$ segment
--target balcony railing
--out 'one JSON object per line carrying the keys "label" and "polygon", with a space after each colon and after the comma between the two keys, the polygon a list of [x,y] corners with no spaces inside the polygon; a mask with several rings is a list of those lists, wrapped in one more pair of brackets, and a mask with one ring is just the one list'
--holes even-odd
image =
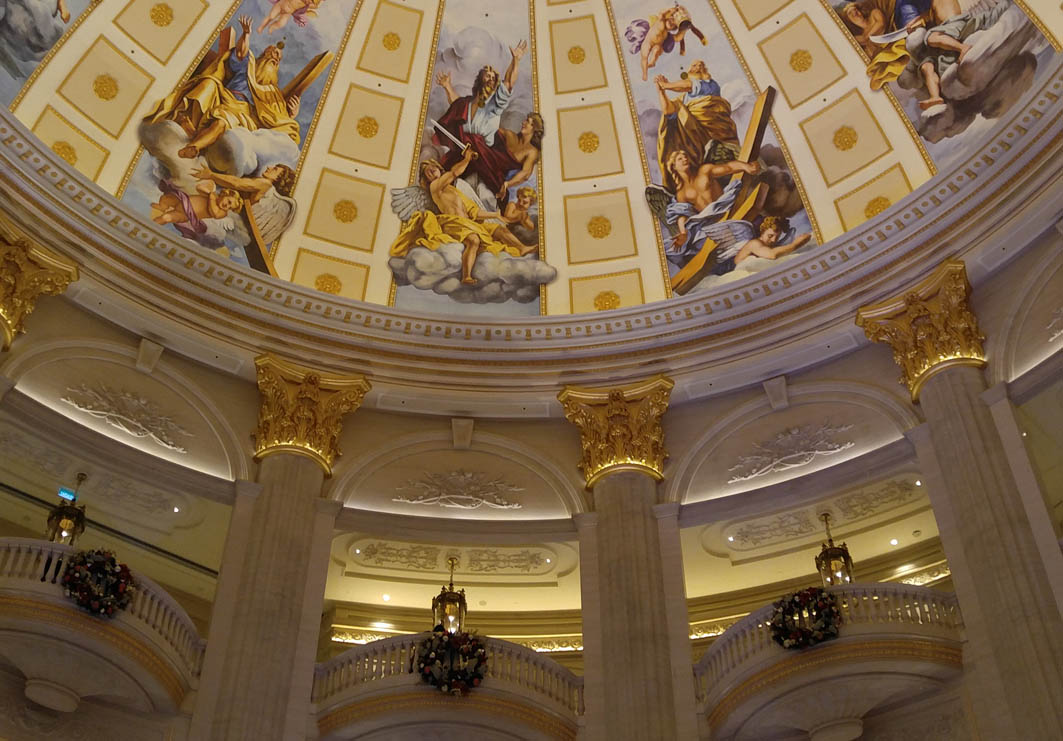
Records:
{"label": "balcony railing", "polygon": [[[418,682],[411,670],[417,647],[428,634],[424,633],[392,637],[357,646],[316,667],[313,698],[320,708],[352,699],[358,695],[386,688],[392,684],[389,679],[401,685]],[[487,651],[487,670],[484,687],[488,688],[494,679],[503,689],[512,689],[530,701],[573,719],[583,713],[583,680],[552,660],[525,647],[498,639],[486,638],[485,642]]]}
{"label": "balcony railing", "polygon": [[[829,589],[837,598],[842,620],[841,637],[873,636],[925,638],[959,642],[963,641],[963,625],[955,595],[927,588],[894,583],[877,583],[841,586]],[[703,702],[711,695],[718,695],[742,676],[747,675],[767,662],[788,655],[772,640],[769,624],[773,610],[770,604],[747,616],[725,631],[710,647],[694,669],[698,702]]]}
{"label": "balcony railing", "polygon": [[[171,655],[171,659],[189,684],[200,672],[205,645],[191,619],[166,591],[142,574],[133,573],[137,588],[127,609],[114,617],[113,621],[117,626],[128,621],[128,625]],[[0,538],[0,589],[29,595],[39,595],[53,601],[65,600],[60,582],[62,571],[69,557],[77,550],[68,546],[40,540],[19,538]],[[72,601],[68,603],[72,609],[77,609]]]}

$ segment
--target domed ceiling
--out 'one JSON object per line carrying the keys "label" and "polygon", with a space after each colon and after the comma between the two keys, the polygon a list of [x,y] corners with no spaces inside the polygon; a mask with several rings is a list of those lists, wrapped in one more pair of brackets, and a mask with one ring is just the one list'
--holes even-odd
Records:
{"label": "domed ceiling", "polygon": [[975,153],[999,118],[1015,106],[1055,67],[1063,21],[1059,4],[1032,9],[1015,0],[689,0],[683,5],[629,0],[112,0],[0,0],[0,100],[43,141],[81,173],[170,231],[251,267],[329,293],[417,312],[486,318],[591,312],[661,300],[742,278],[823,244],[883,212],[936,175]]}

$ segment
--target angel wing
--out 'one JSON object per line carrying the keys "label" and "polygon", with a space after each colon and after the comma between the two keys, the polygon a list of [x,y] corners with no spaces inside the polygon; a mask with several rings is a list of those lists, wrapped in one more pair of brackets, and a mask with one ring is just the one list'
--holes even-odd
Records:
{"label": "angel wing", "polygon": [[726,163],[737,159],[740,153],[737,146],[731,146],[715,139],[710,139],[705,145],[702,154],[702,164],[717,164]]}
{"label": "angel wing", "polygon": [[480,211],[492,211],[497,209],[487,207],[477,193],[471,184],[462,178],[457,178],[454,184],[457,189],[464,195],[474,202]]}
{"label": "angel wing", "polygon": [[407,222],[416,212],[425,211],[438,213],[438,209],[427,191],[419,185],[414,185],[402,188],[392,188],[391,193],[391,207],[393,212],[403,222]]}
{"label": "angel wing", "polygon": [[661,185],[651,184],[645,189],[645,196],[648,204],[651,210],[661,223],[666,226],[671,236],[675,236],[678,232],[677,226],[668,223],[666,211],[668,206],[675,200],[674,195]]}
{"label": "angel wing", "polygon": [[715,252],[717,260],[729,258],[734,254],[748,241],[757,237],[758,231],[751,222],[740,220],[729,220],[700,226],[699,233],[717,244]]}
{"label": "angel wing", "polygon": [[260,200],[251,205],[250,211],[253,217],[255,226],[262,241],[266,245],[270,245],[280,237],[291,225],[294,220],[296,212],[296,201],[290,197],[284,196],[271,187],[266,192]]}

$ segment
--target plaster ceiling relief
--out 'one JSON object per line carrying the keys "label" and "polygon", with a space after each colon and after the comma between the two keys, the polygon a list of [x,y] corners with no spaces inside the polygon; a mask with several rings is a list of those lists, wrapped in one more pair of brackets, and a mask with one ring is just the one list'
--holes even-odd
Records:
{"label": "plaster ceiling relief", "polygon": [[6,368],[17,380],[17,388],[30,397],[78,423],[124,444],[158,457],[223,478],[232,478],[235,458],[243,454],[228,425],[214,408],[213,402],[206,392],[158,365],[150,374],[136,370],[136,350],[119,350],[118,346],[86,347],[84,342],[61,342],[36,345]]}
{"label": "plaster ceiling relief", "polygon": [[[428,315],[507,319],[612,310],[709,290],[823,251],[824,243],[887,214],[913,191],[971,155],[1046,83],[1058,64],[1058,14],[1008,0],[959,0],[975,22],[942,26],[971,48],[961,61],[937,46],[923,27],[892,43],[867,40],[865,10],[854,3],[816,0],[645,5],[641,0],[614,0],[585,9],[543,0],[508,0],[504,12],[485,13],[481,1],[334,0],[298,10],[267,0],[102,3],[97,0],[67,0],[64,15],[47,0],[12,0],[0,26],[7,61],[0,72],[0,104],[6,105],[57,157],[200,254],[215,253],[240,265],[334,295]],[[235,85],[229,62],[251,59],[269,80],[243,113],[220,97],[203,116],[188,116],[186,104],[197,91]],[[901,8],[878,31],[886,33],[909,23]],[[463,112],[474,94],[486,104],[473,122]],[[434,196],[428,184],[442,177],[454,184]],[[479,156],[462,159],[466,143]]]}
{"label": "plaster ceiling relief", "polygon": [[356,477],[337,482],[336,487],[347,506],[418,517],[495,520],[504,519],[546,519],[568,517],[569,511],[558,489],[559,483],[544,469],[533,470],[529,462],[497,452],[453,449],[448,443],[428,443],[408,450],[399,449],[368,464],[367,468],[355,467]]}

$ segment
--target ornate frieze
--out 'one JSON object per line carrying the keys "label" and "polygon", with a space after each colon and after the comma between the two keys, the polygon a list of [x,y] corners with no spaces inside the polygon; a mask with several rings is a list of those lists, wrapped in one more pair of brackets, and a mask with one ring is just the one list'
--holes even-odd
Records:
{"label": "ornate frieze", "polygon": [[371,386],[364,377],[343,378],[326,375],[265,355],[256,359],[260,404],[258,425],[255,432],[256,460],[273,453],[292,452],[310,457],[322,466],[327,476],[331,476],[333,462],[339,454],[338,444],[343,416],[356,410]]}
{"label": "ornate frieze", "polygon": [[791,540],[806,537],[819,531],[811,511],[800,511],[782,513],[741,524],[729,531],[728,540],[739,547],[756,547],[766,543]]}
{"label": "ornate frieze", "polygon": [[465,565],[466,571],[476,573],[493,573],[501,571],[528,573],[540,571],[550,560],[544,551],[537,549],[522,549],[514,551],[510,551],[494,548],[474,548],[466,552]]}
{"label": "ornate frieze", "polygon": [[147,438],[164,448],[182,454],[187,453],[187,449],[176,440],[181,437],[194,436],[178,424],[172,416],[164,413],[158,405],[136,392],[114,389],[102,383],[91,387],[86,384],[67,388],[67,394],[60,400],[96,418],[103,420],[111,426],[139,439]]}
{"label": "ornate frieze", "polygon": [[951,575],[951,571],[946,561],[942,561],[904,575],[903,577],[897,580],[901,583],[910,585],[921,586],[926,586],[945,579]]}
{"label": "ornate frieze", "polygon": [[920,389],[927,379],[940,370],[957,365],[982,367],[985,363],[984,338],[969,305],[970,286],[967,280],[964,262],[957,260],[947,260],[932,274],[904,294],[860,309],[857,314],[856,322],[871,341],[890,345],[895,361],[902,371],[900,382],[908,387],[913,401],[918,401]]}
{"label": "ornate frieze", "polygon": [[727,483],[734,484],[775,473],[808,465],[818,458],[834,455],[855,446],[855,441],[848,439],[840,439],[839,435],[852,429],[852,424],[832,425],[829,421],[819,424],[809,424],[786,429],[769,440],[753,444],[752,452],[738,456],[738,462],[727,470],[731,475]]}
{"label": "ornate frieze", "polygon": [[494,509],[521,509],[522,505],[506,498],[513,494],[524,492],[523,488],[508,483],[501,477],[492,477],[482,472],[468,472],[461,469],[447,473],[433,473],[425,472],[420,480],[412,480],[397,489],[400,495],[391,500],[396,502],[434,507],[474,510],[484,507]]}
{"label": "ornate frieze", "polygon": [[433,546],[417,545],[395,545],[382,542],[369,544],[359,549],[361,558],[364,563],[380,566],[429,571],[438,571],[441,549]]}
{"label": "ornate frieze", "polygon": [[558,396],[567,419],[579,428],[581,436],[581,458],[579,465],[589,490],[603,476],[613,471],[634,470],[646,473],[658,480],[663,479],[663,464],[668,455],[665,449],[661,419],[668,406],[673,381],[662,375],[650,380],[614,389],[601,389],[566,387]]}
{"label": "ornate frieze", "polygon": [[3,334],[1,350],[8,350],[16,335],[25,331],[24,322],[34,309],[38,298],[43,295],[57,295],[63,293],[78,276],[77,267],[52,253],[23,239],[10,236],[4,229],[0,229],[0,328]]}

